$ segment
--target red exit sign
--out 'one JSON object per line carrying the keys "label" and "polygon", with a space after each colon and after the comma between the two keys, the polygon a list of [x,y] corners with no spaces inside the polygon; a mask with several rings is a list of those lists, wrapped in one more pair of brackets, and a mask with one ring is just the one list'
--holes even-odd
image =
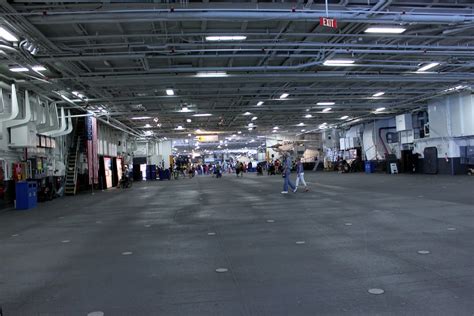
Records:
{"label": "red exit sign", "polygon": [[330,18],[320,17],[320,25],[336,29],[337,27],[337,20],[333,18]]}

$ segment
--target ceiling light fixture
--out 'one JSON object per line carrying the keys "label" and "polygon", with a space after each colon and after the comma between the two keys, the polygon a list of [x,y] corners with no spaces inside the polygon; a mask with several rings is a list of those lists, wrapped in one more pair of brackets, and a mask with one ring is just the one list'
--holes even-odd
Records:
{"label": "ceiling light fixture", "polygon": [[201,133],[203,132],[199,129],[196,129],[195,132],[197,133]]}
{"label": "ceiling light fixture", "polygon": [[304,126],[306,125],[302,122],[301,122],[296,125],[298,126]]}
{"label": "ceiling light fixture", "polygon": [[166,89],[166,94],[169,96],[174,96],[174,90],[172,89]]}
{"label": "ceiling light fixture", "polygon": [[3,27],[0,27],[0,37],[6,40],[7,41],[14,42],[18,41],[18,38],[13,34]]}
{"label": "ceiling light fixture", "polygon": [[424,72],[439,65],[440,64],[436,62],[432,62],[432,63],[427,64],[418,69],[417,72]]}
{"label": "ceiling light fixture", "polygon": [[254,121],[258,119],[258,117],[254,116],[254,118],[253,116],[251,120]]}
{"label": "ceiling light fixture", "polygon": [[285,99],[290,95],[288,93],[284,93],[280,95],[279,99]]}
{"label": "ceiling light fixture", "polygon": [[305,114],[305,118],[312,118],[312,115],[311,114],[307,114],[306,116]]}
{"label": "ceiling light fixture", "polygon": [[251,112],[247,112],[243,113],[244,116],[248,116],[252,114]]}
{"label": "ceiling light fixture", "polygon": [[202,113],[200,114],[195,114],[192,116],[197,117],[208,117],[213,115],[209,113]]}
{"label": "ceiling light fixture", "polygon": [[29,69],[25,67],[20,66],[17,66],[9,68],[10,71],[15,72],[25,72],[29,71]]}
{"label": "ceiling light fixture", "polygon": [[350,117],[346,115],[339,118],[342,120],[344,120]]}
{"label": "ceiling light fixture", "polygon": [[280,127],[277,126],[273,127],[273,130],[278,130],[279,128]]}
{"label": "ceiling light fixture", "polygon": [[243,132],[239,131],[236,133],[240,134]]}
{"label": "ceiling light fixture", "polygon": [[222,77],[226,77],[229,75],[225,72],[221,71],[215,71],[213,72],[198,72],[195,76],[195,77],[204,78],[215,78]]}
{"label": "ceiling light fixture", "polygon": [[187,124],[188,123],[191,123],[192,121],[192,120],[188,118],[189,119],[186,119]]}
{"label": "ceiling light fixture", "polygon": [[206,41],[239,41],[246,40],[247,38],[247,36],[235,35],[229,36],[225,35],[223,36],[206,36]]}
{"label": "ceiling light fixture", "polygon": [[263,101],[259,101],[257,104],[257,106],[260,106],[264,104],[264,102]]}
{"label": "ceiling light fixture", "polygon": [[326,113],[332,110],[332,108],[328,107],[329,108],[325,108],[321,111],[325,113]]}
{"label": "ceiling light fixture", "polygon": [[396,34],[400,34],[406,31],[406,28],[401,27],[389,26],[375,26],[367,28],[364,32],[367,33],[369,33]]}
{"label": "ceiling light fixture", "polygon": [[356,61],[349,59],[334,59],[332,60],[327,60],[323,62],[323,65],[328,66],[354,66],[354,62]]}
{"label": "ceiling light fixture", "polygon": [[335,102],[317,102],[317,105],[324,106],[330,106],[335,104]]}
{"label": "ceiling light fixture", "polygon": [[145,128],[151,128],[152,126],[151,125],[147,123],[144,127]]}
{"label": "ceiling light fixture", "polygon": [[130,118],[133,120],[142,120],[151,119],[151,117],[149,116],[137,116],[135,117]]}
{"label": "ceiling light fixture", "polygon": [[39,71],[37,72],[41,71],[45,71],[47,70],[44,66],[40,65],[35,65],[37,66],[33,66],[32,69],[35,71]]}
{"label": "ceiling light fixture", "polygon": [[387,108],[383,107],[379,107],[381,108],[378,108],[374,111],[377,112],[381,112],[385,110]]}
{"label": "ceiling light fixture", "polygon": [[180,126],[177,126],[176,130],[184,130],[183,126],[179,125]]}
{"label": "ceiling light fixture", "polygon": [[385,92],[378,92],[374,94],[373,93],[373,97],[379,97],[385,94]]}

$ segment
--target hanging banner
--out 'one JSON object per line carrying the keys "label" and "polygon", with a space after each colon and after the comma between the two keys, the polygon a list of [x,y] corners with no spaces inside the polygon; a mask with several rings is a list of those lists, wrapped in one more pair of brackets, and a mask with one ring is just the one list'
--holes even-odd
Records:
{"label": "hanging banner", "polygon": [[97,121],[95,117],[89,116],[86,119],[86,126],[87,148],[88,165],[89,177],[89,184],[99,184],[98,173],[99,168],[98,151],[97,126]]}

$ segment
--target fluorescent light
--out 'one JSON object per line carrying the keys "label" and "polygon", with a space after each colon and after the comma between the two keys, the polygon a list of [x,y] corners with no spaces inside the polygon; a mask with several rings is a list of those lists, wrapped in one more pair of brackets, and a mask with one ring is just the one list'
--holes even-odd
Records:
{"label": "fluorescent light", "polygon": [[136,117],[132,117],[132,120],[140,120],[151,119],[151,117],[147,116],[138,116]]}
{"label": "fluorescent light", "polygon": [[202,113],[200,114],[195,114],[192,116],[197,117],[208,117],[213,115],[209,113]]}
{"label": "fluorescent light", "polygon": [[173,96],[174,94],[174,90],[172,89],[166,89],[166,94],[169,96]]}
{"label": "fluorescent light", "polygon": [[431,63],[430,63],[418,69],[417,72],[423,72],[430,69],[435,67],[439,65],[439,63],[435,62]]}
{"label": "fluorescent light", "polygon": [[336,103],[334,102],[317,102],[317,105],[324,106],[328,106],[333,105]]}
{"label": "fluorescent light", "polygon": [[284,93],[280,95],[279,99],[285,99],[290,95],[288,93]]}
{"label": "fluorescent light", "polygon": [[19,66],[15,66],[17,67],[13,67],[9,68],[10,71],[15,72],[25,72],[29,71],[29,69],[25,67]]}
{"label": "fluorescent light", "polygon": [[373,97],[379,97],[385,94],[385,92],[378,92],[374,94],[373,93]]}
{"label": "fluorescent light", "polygon": [[206,36],[206,40],[209,41],[239,41],[246,40],[247,36],[233,35],[235,36]]}
{"label": "fluorescent light", "polygon": [[312,115],[311,114],[307,114],[306,116],[305,114],[305,118],[312,118]]}
{"label": "fluorescent light", "polygon": [[146,131],[144,132],[145,136],[149,136],[153,135],[153,131]]}
{"label": "fluorescent light", "polygon": [[239,131],[236,133],[240,134],[243,132]]}
{"label": "fluorescent light", "polygon": [[296,125],[298,126],[305,126],[305,124],[301,122],[298,124]]}
{"label": "fluorescent light", "polygon": [[329,107],[327,108],[325,108],[321,111],[325,113],[330,111],[333,109]]}
{"label": "fluorescent light", "polygon": [[301,132],[305,132],[307,130],[303,129],[302,128]]}
{"label": "fluorescent light", "polygon": [[195,131],[196,133],[200,133],[203,132],[199,129],[196,129]]}
{"label": "fluorescent light", "polygon": [[277,126],[273,127],[273,130],[278,130],[279,128],[280,127]]}
{"label": "fluorescent light", "polygon": [[363,32],[368,33],[377,33],[396,34],[400,34],[407,30],[406,29],[406,28],[401,27],[387,26],[379,26],[375,27],[370,27],[368,28]]}
{"label": "fluorescent light", "polygon": [[263,101],[259,101],[257,104],[257,106],[260,106],[264,104],[264,102]]}
{"label": "fluorescent light", "polygon": [[251,112],[247,112],[243,113],[244,116],[248,116],[252,114]]}
{"label": "fluorescent light", "polygon": [[248,126],[249,127],[253,127],[255,125],[253,123],[249,123]]}
{"label": "fluorescent light", "polygon": [[45,71],[47,70],[44,66],[40,65],[35,65],[37,66],[33,66],[32,69],[36,71]]}
{"label": "fluorescent light", "polygon": [[249,127],[248,130],[251,131],[254,129],[251,127]]}
{"label": "fluorescent light", "polygon": [[385,110],[387,108],[383,107],[379,107],[381,108],[378,108],[374,111],[376,112],[380,112]]}
{"label": "fluorescent light", "polygon": [[253,116],[251,120],[254,121],[258,119],[258,117],[254,116],[254,118]]}
{"label": "fluorescent light", "polygon": [[18,38],[13,34],[6,29],[2,27],[0,27],[0,37],[6,40],[7,41],[14,42],[18,41]]}
{"label": "fluorescent light", "polygon": [[331,60],[327,60],[323,62],[323,65],[328,66],[353,66],[354,62],[355,62],[354,60],[346,59],[335,59]]}
{"label": "fluorescent light", "polygon": [[350,117],[346,115],[339,118],[342,120],[344,120]]}
{"label": "fluorescent light", "polygon": [[183,126],[179,125],[180,126],[177,126],[176,130],[184,130]]}
{"label": "fluorescent light", "polygon": [[147,123],[144,127],[145,128],[151,128],[152,126],[151,125]]}
{"label": "fluorescent light", "polygon": [[183,106],[180,111],[180,112],[185,113],[191,112],[187,106]]}
{"label": "fluorescent light", "polygon": [[196,77],[205,78],[225,77],[229,76],[228,75],[226,72],[220,71],[215,71],[213,72],[199,72],[195,75]]}
{"label": "fluorescent light", "polygon": [[190,137],[192,136],[189,132],[187,136]]}
{"label": "fluorescent light", "polygon": [[187,124],[188,123],[191,123],[192,121],[192,120],[188,118],[189,119],[186,119]]}

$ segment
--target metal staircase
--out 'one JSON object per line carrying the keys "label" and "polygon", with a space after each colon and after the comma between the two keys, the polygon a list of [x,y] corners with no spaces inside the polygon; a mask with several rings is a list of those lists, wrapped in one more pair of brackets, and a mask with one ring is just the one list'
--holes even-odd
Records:
{"label": "metal staircase", "polygon": [[75,195],[77,190],[77,176],[78,172],[77,167],[77,163],[79,154],[79,150],[81,143],[81,136],[78,136],[76,141],[74,145],[70,148],[67,161],[66,174],[65,195]]}

